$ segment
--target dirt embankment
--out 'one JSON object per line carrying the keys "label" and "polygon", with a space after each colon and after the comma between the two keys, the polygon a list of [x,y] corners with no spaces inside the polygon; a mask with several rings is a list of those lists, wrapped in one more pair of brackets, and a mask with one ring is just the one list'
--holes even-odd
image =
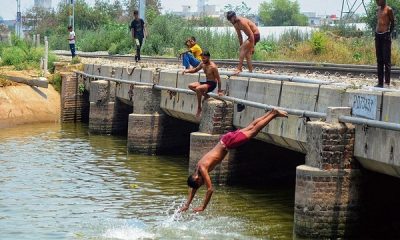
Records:
{"label": "dirt embankment", "polygon": [[21,84],[12,84],[12,86],[6,86],[0,87],[0,128],[9,127],[21,124],[45,122],[58,122],[60,118],[60,95],[50,84],[47,89],[45,88],[40,88],[32,87]]}

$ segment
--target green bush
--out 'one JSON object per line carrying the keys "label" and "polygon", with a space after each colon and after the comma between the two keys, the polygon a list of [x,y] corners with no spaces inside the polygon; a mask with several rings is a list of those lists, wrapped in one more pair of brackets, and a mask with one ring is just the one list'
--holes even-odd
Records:
{"label": "green bush", "polygon": [[310,41],[312,46],[313,53],[316,55],[318,55],[325,51],[328,42],[328,38],[324,32],[318,31],[312,33]]}
{"label": "green bush", "polygon": [[54,74],[50,82],[53,86],[55,90],[59,92],[61,91],[62,79],[61,74],[59,73],[55,73],[57,74]]}

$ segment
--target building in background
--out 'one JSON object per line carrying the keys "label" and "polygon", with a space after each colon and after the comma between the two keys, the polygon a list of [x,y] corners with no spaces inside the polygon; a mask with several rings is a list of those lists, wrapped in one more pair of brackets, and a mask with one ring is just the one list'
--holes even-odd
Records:
{"label": "building in background", "polygon": [[51,9],[52,4],[52,0],[34,0],[34,7],[47,9]]}

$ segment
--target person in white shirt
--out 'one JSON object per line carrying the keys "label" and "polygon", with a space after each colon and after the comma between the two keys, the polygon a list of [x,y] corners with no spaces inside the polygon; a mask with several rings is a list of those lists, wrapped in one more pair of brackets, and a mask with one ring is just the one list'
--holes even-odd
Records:
{"label": "person in white shirt", "polygon": [[75,51],[75,38],[76,40],[75,32],[73,30],[72,26],[68,26],[69,36],[68,41],[69,39],[69,44],[72,56],[73,59],[76,56]]}

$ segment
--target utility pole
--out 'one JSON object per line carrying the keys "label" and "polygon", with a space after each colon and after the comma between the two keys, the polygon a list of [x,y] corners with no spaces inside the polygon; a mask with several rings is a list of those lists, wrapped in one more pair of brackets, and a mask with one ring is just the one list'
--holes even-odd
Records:
{"label": "utility pole", "polygon": [[362,7],[364,8],[365,12],[366,13],[367,13],[367,9],[365,4],[365,0],[342,0],[341,14],[340,18],[340,22],[341,24],[345,24],[348,20],[352,18],[357,11]]}
{"label": "utility pole", "polygon": [[22,36],[22,20],[21,11],[20,0],[16,0],[17,2],[17,12],[16,23],[16,27],[15,32],[16,30],[16,36],[19,38],[23,37]]}
{"label": "utility pole", "polygon": [[144,22],[146,22],[146,18],[145,14],[146,10],[146,0],[140,0],[139,3],[139,17],[143,19]]}
{"label": "utility pole", "polygon": [[72,26],[73,31],[75,31],[74,25],[75,25],[74,21],[75,15],[75,0],[69,0],[69,25]]}

